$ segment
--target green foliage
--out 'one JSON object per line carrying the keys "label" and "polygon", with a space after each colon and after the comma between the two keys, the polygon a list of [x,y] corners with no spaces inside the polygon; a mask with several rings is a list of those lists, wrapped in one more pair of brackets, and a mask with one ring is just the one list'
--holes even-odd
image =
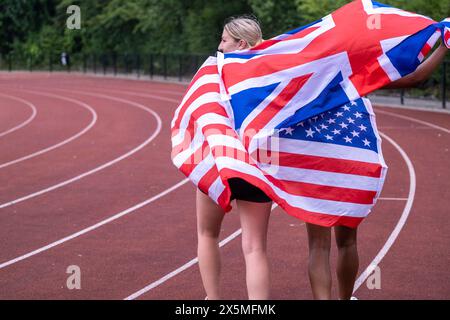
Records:
{"label": "green foliage", "polygon": [[297,12],[304,18],[307,23],[317,20],[330,13],[342,6],[352,1],[340,0],[336,0],[332,1],[328,0],[295,0],[296,8]]}
{"label": "green foliage", "polygon": [[428,16],[438,21],[440,21],[450,15],[450,1],[434,0],[383,0],[385,1],[379,1],[405,10],[419,13],[423,15]]}
{"label": "green foliage", "polygon": [[26,41],[29,36],[34,33],[45,25],[51,25],[51,19],[54,14],[55,2],[57,1],[49,0],[2,0],[0,3],[0,53],[3,55],[7,54],[17,47],[19,42]]}
{"label": "green foliage", "polygon": [[211,53],[215,52],[220,40],[222,32],[223,24],[226,18],[236,15],[248,14],[252,13],[250,8],[245,2],[237,0],[230,1],[216,0],[206,1],[198,0],[193,2],[193,5],[188,10],[187,18],[184,24],[185,28],[184,39],[188,51],[194,53]]}
{"label": "green foliage", "polygon": [[297,9],[295,1],[259,0],[248,0],[255,14],[261,22],[263,29],[264,38],[267,39],[287,31],[298,27],[310,21],[303,16]]}
{"label": "green foliage", "polygon": [[[174,53],[211,53],[216,50],[222,30],[224,20],[229,16],[243,14],[255,14],[261,22],[265,39],[316,20],[348,2],[343,0],[154,0],[0,0],[0,54],[5,56],[10,53],[27,55],[37,60],[65,51],[72,53],[131,53],[135,52]],[[443,0],[381,0],[381,2],[429,16],[436,20],[440,20],[450,15],[450,2]],[[70,30],[66,28],[67,7],[73,4],[81,7],[81,30]]]}

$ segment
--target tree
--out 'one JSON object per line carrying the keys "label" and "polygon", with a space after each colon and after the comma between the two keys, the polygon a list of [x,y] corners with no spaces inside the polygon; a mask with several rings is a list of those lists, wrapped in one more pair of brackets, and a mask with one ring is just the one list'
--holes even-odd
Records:
{"label": "tree", "polygon": [[319,19],[332,12],[351,1],[341,0],[329,1],[331,0],[295,0],[296,8],[298,14],[302,16],[306,23],[310,23]]}
{"label": "tree", "polygon": [[252,13],[251,7],[243,1],[235,0],[229,1],[217,0],[207,1],[199,0],[194,2],[188,10],[188,14],[185,23],[184,41],[187,41],[187,48],[189,52],[202,53],[212,53],[216,51],[221,37],[224,22],[228,17],[233,16]]}
{"label": "tree", "polygon": [[[211,53],[215,51],[219,42],[224,20],[230,16],[244,14],[254,14],[261,21],[264,40],[317,20],[351,1],[341,0],[179,0],[15,0],[1,0],[0,5],[0,54],[6,55],[12,52],[28,55],[36,59],[63,51],[74,53],[98,54],[111,52],[122,53],[141,52],[168,53]],[[440,20],[450,15],[450,5],[448,1],[436,0],[381,0],[381,2],[403,9],[427,15],[436,20]],[[66,29],[67,9],[70,5],[78,5],[81,9],[82,30]]]}
{"label": "tree", "polygon": [[249,0],[249,3],[253,11],[260,21],[265,39],[271,38],[287,31],[298,27],[306,23],[307,21],[300,13],[297,9],[296,2],[294,1],[259,0]]}
{"label": "tree", "polygon": [[3,56],[9,54],[17,44],[24,41],[37,30],[40,30],[43,26],[51,23],[51,19],[54,14],[55,5],[56,1],[52,0],[2,0],[0,3],[0,52]]}

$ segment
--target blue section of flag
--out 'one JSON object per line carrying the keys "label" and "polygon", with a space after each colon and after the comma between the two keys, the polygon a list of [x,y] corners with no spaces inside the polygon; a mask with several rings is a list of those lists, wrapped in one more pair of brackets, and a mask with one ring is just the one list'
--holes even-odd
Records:
{"label": "blue section of flag", "polygon": [[436,25],[431,25],[426,28],[415,34],[407,38],[386,53],[391,62],[398,71],[402,77],[416,70],[416,69],[420,63],[418,57],[424,45],[433,34],[436,30]]}
{"label": "blue section of flag", "polygon": [[231,58],[246,59],[250,59],[256,56],[262,55],[260,54],[248,54],[230,53],[226,53],[228,54],[224,54],[224,58]]}
{"label": "blue section of flag", "polygon": [[385,4],[374,1],[372,1],[373,7],[375,8],[386,7],[390,7],[388,8],[392,7],[392,6]]}
{"label": "blue section of flag", "polygon": [[340,84],[343,80],[342,74],[339,72],[337,76],[328,84],[318,97],[306,105],[297,110],[294,115],[282,122],[277,128],[291,125],[312,117],[323,112],[344,104],[350,101],[347,95]]}
{"label": "blue section of flag", "polygon": [[371,150],[378,153],[377,138],[373,130],[369,112],[361,98],[347,104],[327,111],[291,126],[278,128],[279,138],[285,138],[334,144]]}
{"label": "blue section of flag", "polygon": [[241,127],[242,123],[249,114],[264,100],[270,95],[279,84],[280,83],[274,83],[267,86],[261,87],[251,88],[240,92],[231,96],[231,100],[230,103],[233,111],[235,124],[235,129],[237,130]]}

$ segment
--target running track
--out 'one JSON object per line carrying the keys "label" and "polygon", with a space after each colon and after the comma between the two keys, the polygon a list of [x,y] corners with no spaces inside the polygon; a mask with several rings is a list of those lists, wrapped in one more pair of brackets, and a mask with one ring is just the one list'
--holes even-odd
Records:
{"label": "running track", "polygon": [[[196,262],[195,189],[170,162],[170,122],[172,114],[185,89],[185,85],[69,75],[38,73],[0,73],[0,299],[203,299],[204,295]],[[376,106],[377,122],[383,138],[383,151],[389,170],[382,197],[359,230],[360,276],[355,294],[360,299],[450,299],[449,273],[450,220],[448,216],[450,204],[450,113],[444,113]],[[269,252],[272,269],[273,299],[311,299],[307,273],[307,244],[304,224],[275,207],[273,211],[269,232]],[[224,220],[222,239],[224,299],[246,299],[243,258],[240,249],[238,214],[233,210]],[[81,290],[68,290],[66,268],[74,264],[81,268]],[[381,289],[369,290],[364,279],[376,264],[381,269]]]}

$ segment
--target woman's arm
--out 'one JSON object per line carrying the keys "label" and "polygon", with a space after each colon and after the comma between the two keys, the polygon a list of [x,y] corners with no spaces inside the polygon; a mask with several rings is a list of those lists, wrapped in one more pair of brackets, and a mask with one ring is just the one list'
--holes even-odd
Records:
{"label": "woman's arm", "polygon": [[447,52],[449,51],[444,44],[441,43],[439,47],[434,51],[430,57],[420,64],[416,70],[408,75],[397,80],[383,87],[382,89],[392,89],[412,87],[416,86],[430,77],[433,72],[437,67],[443,60]]}

